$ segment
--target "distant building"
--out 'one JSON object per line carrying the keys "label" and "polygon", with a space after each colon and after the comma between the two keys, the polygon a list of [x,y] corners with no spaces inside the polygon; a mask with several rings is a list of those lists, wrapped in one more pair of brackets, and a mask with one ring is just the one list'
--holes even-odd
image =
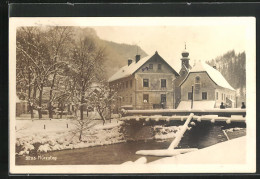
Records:
{"label": "distant building", "polygon": [[175,108],[174,85],[174,81],[179,75],[172,66],[167,63],[156,51],[155,54],[144,58],[140,58],[140,55],[136,55],[135,61],[128,59],[128,65],[123,67],[111,77],[108,80],[110,87],[118,91],[118,97],[116,104],[117,109],[121,107],[137,109],[145,109],[168,108]]}
{"label": "distant building", "polygon": [[22,114],[26,114],[28,111],[28,102],[27,102],[24,100],[20,100],[18,96],[16,96],[16,116],[20,116]]}
{"label": "distant building", "polygon": [[[222,101],[226,107],[235,107],[236,91],[230,85],[218,70],[214,67],[212,67],[205,63],[199,62],[190,70],[188,74],[184,79],[179,85],[181,89],[181,101],[177,109],[186,109],[191,108],[191,101],[193,95],[193,108],[204,108],[204,109],[208,108],[212,108],[216,107],[219,108]],[[194,90],[192,96],[192,85]]]}

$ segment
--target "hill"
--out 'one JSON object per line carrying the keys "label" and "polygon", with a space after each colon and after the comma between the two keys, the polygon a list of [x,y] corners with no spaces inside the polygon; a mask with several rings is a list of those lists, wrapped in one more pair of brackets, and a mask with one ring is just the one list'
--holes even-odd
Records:
{"label": "hill", "polygon": [[136,45],[125,44],[108,41],[101,39],[97,36],[96,32],[93,28],[85,27],[86,28],[75,27],[74,31],[76,39],[77,38],[82,38],[87,36],[90,37],[94,38],[99,44],[101,46],[105,49],[106,56],[106,60],[104,63],[105,69],[105,76],[107,79],[114,74],[117,70],[123,66],[127,65],[127,61],[129,58],[134,59],[137,52],[141,55],[141,58],[147,56],[146,52]]}

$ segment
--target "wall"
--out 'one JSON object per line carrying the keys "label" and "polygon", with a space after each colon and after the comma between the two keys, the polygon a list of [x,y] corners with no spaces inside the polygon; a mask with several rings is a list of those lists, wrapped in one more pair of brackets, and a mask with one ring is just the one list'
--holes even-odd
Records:
{"label": "wall", "polygon": [[[236,93],[235,91],[224,88],[219,87],[219,89],[218,87],[215,91],[215,97],[217,92],[218,94],[218,100],[216,97],[216,107],[219,108],[221,104],[222,101],[224,104],[228,101],[226,99],[227,97],[235,102],[233,104],[231,107],[234,107],[232,108],[236,107],[235,100],[236,102]],[[225,94],[225,98],[222,98],[222,94]]]}
{"label": "wall", "polygon": [[[164,108],[174,108],[174,85],[175,75],[171,67],[157,54],[153,56],[135,72],[134,75],[111,82],[110,81],[110,86],[117,89],[118,93],[122,98],[117,100],[116,104],[116,108],[126,105],[132,105],[134,109],[152,109],[154,104],[158,107],[161,105],[161,94],[166,94],[166,103],[164,104]],[[143,94],[149,94],[149,102],[145,103],[143,100]],[[149,79],[149,87],[143,87],[143,79]],[[161,79],[166,79],[166,87],[161,88]],[[132,80],[132,88],[130,88],[129,81]],[[149,64],[153,64],[153,69],[149,68]],[[125,82],[128,81],[128,88],[126,88]],[[158,69],[158,64],[161,64],[161,69]],[[132,102],[130,102],[130,96],[132,96]],[[135,61],[131,62],[135,64]]]}
{"label": "wall", "polygon": [[[192,90],[192,84],[194,87],[194,100],[196,100],[197,101],[202,100],[202,92],[207,92],[207,100],[215,100],[215,90],[217,87],[217,86],[209,77],[206,72],[191,72],[186,80],[181,86],[181,100],[184,101],[188,100],[188,92],[191,92]],[[198,75],[200,78],[200,88],[199,93],[195,93],[195,79]]]}
{"label": "wall", "polygon": [[[110,87],[115,89],[117,92],[118,97],[115,103],[115,108],[114,112],[117,112],[117,110],[120,106],[129,105],[133,105],[134,107],[135,95],[134,93],[135,89],[135,81],[134,76],[131,76],[124,78],[111,82],[110,83]],[[132,87],[130,86],[130,82],[132,79]],[[130,99],[132,95],[132,103]],[[128,82],[128,84],[126,87],[126,82]]]}
{"label": "wall", "polygon": [[[152,109],[154,104],[158,106],[158,108],[161,104],[161,94],[166,94],[166,103],[164,104],[164,108],[174,108],[174,85],[175,75],[173,74],[173,70],[162,60],[158,56],[154,56],[149,60],[135,73],[136,93],[136,108],[139,109]],[[149,94],[149,102],[145,103],[143,100],[143,94]],[[149,87],[143,87],[143,79],[149,79]],[[161,79],[166,79],[166,87],[164,88],[161,87]],[[153,64],[153,69],[149,69],[149,64]],[[161,64],[161,69],[158,69],[158,64]],[[146,67],[148,67],[148,71],[147,69]]]}

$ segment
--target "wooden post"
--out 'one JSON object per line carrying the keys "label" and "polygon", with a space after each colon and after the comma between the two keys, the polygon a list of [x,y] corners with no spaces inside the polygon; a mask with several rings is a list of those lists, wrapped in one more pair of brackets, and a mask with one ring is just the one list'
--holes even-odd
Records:
{"label": "wooden post", "polygon": [[192,112],[187,119],[186,120],[186,121],[180,130],[177,132],[176,137],[172,142],[168,148],[169,150],[172,149],[173,149],[178,146],[178,145],[182,138],[188,127],[188,123],[189,124],[191,120],[194,115]]}
{"label": "wooden post", "polygon": [[191,94],[192,92],[192,96],[191,99],[192,97],[191,102],[191,110],[193,107],[193,84],[192,86],[192,90]]}

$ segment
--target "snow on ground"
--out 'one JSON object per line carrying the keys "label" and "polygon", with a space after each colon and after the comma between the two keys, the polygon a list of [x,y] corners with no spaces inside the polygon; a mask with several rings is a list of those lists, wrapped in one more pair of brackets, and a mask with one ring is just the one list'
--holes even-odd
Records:
{"label": "snow on ground", "polygon": [[242,137],[241,137],[224,142],[208,147],[192,152],[175,156],[173,157],[168,157],[154,161],[147,164],[202,164],[242,164],[246,162],[246,136]]}
{"label": "snow on ground", "polygon": [[103,126],[103,122],[99,120],[93,120],[89,125],[90,127],[85,129],[82,134],[82,139],[80,142],[79,137],[80,133],[78,129],[78,123],[76,120],[68,119],[53,119],[51,120],[16,120],[16,138],[17,154],[20,155],[29,154],[29,151],[44,152],[67,149],[80,148],[101,145],[105,145],[115,143],[124,142],[124,138],[120,131],[120,126],[123,122],[113,119],[110,124],[108,120]]}

